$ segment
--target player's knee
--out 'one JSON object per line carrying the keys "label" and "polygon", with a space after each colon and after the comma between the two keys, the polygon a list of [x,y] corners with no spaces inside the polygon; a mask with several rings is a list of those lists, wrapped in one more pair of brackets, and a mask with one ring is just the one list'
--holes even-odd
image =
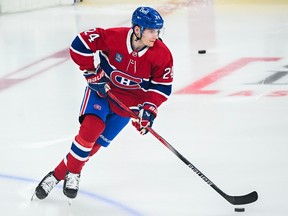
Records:
{"label": "player's knee", "polygon": [[78,142],[82,144],[85,147],[92,147],[99,136],[100,136],[103,131],[105,127],[105,125],[103,121],[98,117],[94,115],[86,115],[80,127],[80,128],[79,132],[76,138]]}
{"label": "player's knee", "polygon": [[93,146],[92,150],[90,152],[89,156],[91,157],[98,152],[98,151],[101,147],[101,145],[97,143],[96,142]]}

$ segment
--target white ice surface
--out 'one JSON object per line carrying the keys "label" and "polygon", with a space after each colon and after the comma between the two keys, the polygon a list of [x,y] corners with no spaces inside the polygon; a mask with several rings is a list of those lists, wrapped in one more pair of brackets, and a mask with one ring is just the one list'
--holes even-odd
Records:
{"label": "white ice surface", "polygon": [[[202,180],[171,152],[151,135],[140,136],[131,125],[127,126],[108,148],[102,150],[85,165],[82,175],[79,196],[69,205],[61,190],[61,185],[51,192],[48,198],[42,201],[30,199],[37,184],[48,171],[52,170],[66,154],[79,127],[77,119],[85,82],[76,67],[69,58],[64,55],[55,56],[56,52],[67,50],[71,42],[78,32],[93,27],[129,26],[131,14],[136,4],[118,4],[107,7],[103,6],[86,5],[63,7],[0,16],[0,101],[1,105],[0,120],[0,203],[1,215],[26,216],[89,216],[93,215],[114,216],[230,216],[234,215],[259,216],[287,216],[288,172],[287,142],[288,114],[288,75],[269,85],[254,84],[277,71],[288,72],[287,62],[288,52],[288,21],[287,4],[249,5],[218,4],[207,1],[191,1],[191,4],[173,4],[164,6],[166,27],[163,39],[171,49],[175,60],[175,72],[174,93],[167,102],[161,107],[153,128],[218,186],[225,192],[231,195],[241,195],[256,190],[259,194],[259,201],[246,206],[246,213],[235,213],[233,207]],[[217,94],[176,94],[176,92],[213,72],[242,58],[281,58],[271,62],[257,61],[243,67],[227,76],[206,86],[203,90],[219,90]],[[252,91],[250,96],[230,96],[243,91]],[[200,55],[196,52],[200,49],[208,50],[206,54]],[[286,92],[286,96],[275,96],[275,92]]]}

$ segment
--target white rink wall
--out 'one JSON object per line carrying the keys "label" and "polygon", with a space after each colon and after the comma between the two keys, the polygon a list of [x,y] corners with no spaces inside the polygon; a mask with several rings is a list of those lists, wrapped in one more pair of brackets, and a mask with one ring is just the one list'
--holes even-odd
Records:
{"label": "white rink wall", "polygon": [[44,8],[49,7],[57,6],[62,5],[70,5],[74,3],[74,0],[0,0],[0,14],[6,13],[10,13],[26,11]]}
{"label": "white rink wall", "polygon": [[0,14],[3,14],[19,12],[41,9],[49,7],[64,5],[71,5],[75,3],[80,2],[89,5],[97,4],[98,6],[102,5],[121,4],[135,4],[142,5],[140,4],[152,5],[152,6],[161,4],[165,3],[169,5],[171,4],[173,5],[189,3],[196,4],[202,3],[205,4],[214,2],[216,4],[237,4],[241,3],[246,4],[261,4],[270,3],[287,4],[288,0],[156,0],[158,1],[152,0],[136,0],[138,1],[132,0],[0,0]]}
{"label": "white rink wall", "polygon": [[40,9],[57,6],[68,5],[72,5],[75,3],[80,3],[87,6],[91,6],[95,5],[100,6],[105,6],[114,4],[135,4],[140,5],[142,4],[154,6],[156,5],[160,5],[164,3],[169,4],[181,3],[190,2],[186,0],[156,0],[158,1],[152,0],[142,0],[138,1],[132,0],[0,0],[0,15],[2,14],[6,14],[18,12],[22,12]]}

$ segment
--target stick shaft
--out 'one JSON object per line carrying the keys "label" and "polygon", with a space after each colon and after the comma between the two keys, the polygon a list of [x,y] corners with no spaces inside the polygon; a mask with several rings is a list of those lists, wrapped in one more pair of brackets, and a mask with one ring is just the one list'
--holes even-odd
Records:
{"label": "stick shaft", "polygon": [[[240,196],[230,196],[225,193],[218,187],[205,175],[188,160],[181,154],[167,141],[161,136],[153,129],[151,127],[147,127],[148,131],[163,144],[181,160],[195,173],[205,182],[209,185],[219,194],[225,199],[229,202],[234,205],[239,205],[246,204],[254,202],[258,199],[258,195],[256,191],[254,191],[246,195]],[[139,119],[139,117],[114,95],[109,91],[107,92],[109,96],[109,97],[121,107],[129,113],[132,118]]]}

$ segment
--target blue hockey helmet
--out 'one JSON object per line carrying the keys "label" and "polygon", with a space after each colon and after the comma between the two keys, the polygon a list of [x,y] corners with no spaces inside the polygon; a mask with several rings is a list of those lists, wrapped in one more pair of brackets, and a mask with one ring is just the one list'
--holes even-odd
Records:
{"label": "blue hockey helmet", "polygon": [[150,7],[139,7],[133,12],[132,17],[132,29],[133,27],[133,30],[136,25],[140,27],[141,31],[141,33],[143,32],[145,28],[156,29],[162,29],[164,24],[164,21],[159,13],[154,9]]}

